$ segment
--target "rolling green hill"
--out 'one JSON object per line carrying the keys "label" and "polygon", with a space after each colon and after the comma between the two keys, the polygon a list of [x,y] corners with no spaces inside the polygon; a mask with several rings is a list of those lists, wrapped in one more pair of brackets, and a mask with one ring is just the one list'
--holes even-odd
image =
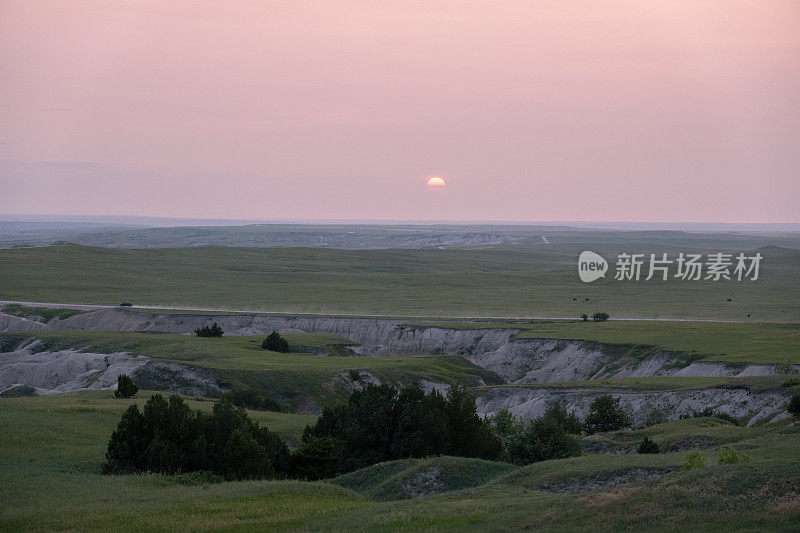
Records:
{"label": "rolling green hill", "polygon": [[[794,529],[800,519],[800,464],[795,459],[800,448],[800,427],[782,425],[752,428],[735,427],[715,418],[688,419],[640,430],[609,433],[608,439],[629,442],[650,435],[663,445],[704,437],[712,442],[705,452],[705,468],[683,472],[684,452],[649,455],[586,455],[569,459],[542,462],[523,467],[448,457],[381,464],[324,482],[262,481],[198,484],[177,476],[149,475],[106,476],[99,473],[107,441],[128,401],[114,399],[110,390],[30,398],[0,399],[0,472],[4,477],[0,489],[0,529],[6,531],[71,529],[84,530],[200,529],[310,531],[387,531],[400,529],[457,530],[538,529],[580,531],[603,529],[682,530],[690,522],[693,528],[712,530]],[[250,412],[251,416],[285,436],[297,436],[310,416]],[[720,444],[751,455],[747,463],[717,465]],[[210,402],[191,402],[193,408],[208,409]],[[144,391],[133,402],[140,403],[150,394]]]}

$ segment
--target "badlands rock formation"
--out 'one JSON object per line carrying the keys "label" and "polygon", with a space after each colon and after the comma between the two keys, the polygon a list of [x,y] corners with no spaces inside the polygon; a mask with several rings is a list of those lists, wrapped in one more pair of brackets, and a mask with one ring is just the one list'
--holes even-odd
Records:
{"label": "badlands rock formation", "polygon": [[[300,331],[337,334],[352,341],[351,353],[364,356],[439,354],[459,355],[515,385],[479,389],[478,408],[487,415],[505,407],[526,420],[539,415],[553,402],[560,401],[581,416],[586,414],[592,399],[603,392],[591,387],[543,387],[544,384],[586,381],[602,378],[665,376],[695,377],[754,376],[774,374],[777,366],[769,364],[729,364],[718,362],[693,361],[687,354],[655,350],[642,354],[594,343],[571,340],[517,338],[518,330],[494,328],[445,328],[433,325],[409,325],[400,320],[357,318],[190,314],[152,314],[122,309],[103,309],[45,323],[0,314],[0,330],[29,332],[33,338],[36,330],[100,330],[190,334],[197,328],[217,321],[227,335],[264,335],[274,330],[284,333]],[[0,354],[0,390],[19,383],[35,386],[44,392],[111,387],[119,373],[138,373],[139,378],[149,383],[166,383],[168,388],[194,394],[222,390],[208,371],[171,363],[150,363],[143,357],[134,358],[126,354],[93,354],[71,350],[36,353],[34,343]],[[775,420],[785,415],[785,390],[753,391],[747,388],[710,387],[698,389],[641,392],[624,389],[614,393],[634,415],[635,422],[642,423],[655,411],[671,419],[710,407],[737,417],[748,417],[751,423],[762,420]],[[446,385],[426,381],[425,388],[445,390]],[[335,379],[347,379],[345,374]]]}

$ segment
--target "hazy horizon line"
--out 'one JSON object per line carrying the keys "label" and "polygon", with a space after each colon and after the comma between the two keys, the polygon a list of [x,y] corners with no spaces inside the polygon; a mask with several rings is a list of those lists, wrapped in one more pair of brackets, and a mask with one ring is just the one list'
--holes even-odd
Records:
{"label": "hazy horizon line", "polygon": [[67,222],[77,222],[83,219],[89,221],[136,220],[154,222],[186,222],[205,223],[193,225],[219,225],[278,224],[298,225],[302,224],[315,225],[335,224],[408,225],[514,225],[541,226],[580,225],[600,226],[605,225],[628,226],[640,225],[645,226],[706,226],[744,227],[748,226],[763,227],[789,227],[800,230],[800,222],[749,222],[706,221],[644,220],[523,220],[505,219],[401,219],[391,218],[381,219],[359,218],[238,218],[172,217],[168,216],[116,214],[111,215],[91,214],[0,213],[0,222],[32,222],[43,221],[56,222],[60,220]]}

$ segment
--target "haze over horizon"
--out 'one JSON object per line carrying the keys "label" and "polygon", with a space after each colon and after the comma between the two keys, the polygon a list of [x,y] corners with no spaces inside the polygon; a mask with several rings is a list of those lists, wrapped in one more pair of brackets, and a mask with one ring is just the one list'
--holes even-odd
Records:
{"label": "haze over horizon", "polygon": [[[800,223],[800,185],[800,4],[794,1],[598,2],[582,5],[559,2],[404,2],[400,3],[269,1],[231,3],[79,0],[71,3],[5,0],[0,9],[0,213],[119,215],[229,219],[505,221],[687,222]],[[448,185],[435,193],[424,186],[430,176],[443,176]]]}

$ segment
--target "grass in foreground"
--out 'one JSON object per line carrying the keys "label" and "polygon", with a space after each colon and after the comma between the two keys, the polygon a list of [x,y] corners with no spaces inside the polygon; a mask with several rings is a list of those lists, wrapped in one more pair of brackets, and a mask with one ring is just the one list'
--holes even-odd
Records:
{"label": "grass in foreground", "polygon": [[[464,530],[493,530],[530,528],[567,531],[607,529],[654,530],[681,530],[689,523],[697,530],[791,529],[800,521],[800,464],[794,459],[800,449],[800,428],[783,425],[757,428],[733,428],[712,419],[694,419],[663,424],[638,432],[617,432],[609,438],[635,439],[647,433],[661,442],[700,435],[717,438],[751,455],[751,462],[716,466],[717,448],[707,449],[707,468],[690,471],[671,470],[683,464],[683,453],[650,455],[591,455],[518,467],[450,458],[402,461],[375,466],[326,482],[264,481],[192,486],[180,485],[175,478],[160,475],[106,476],[99,474],[107,439],[128,402],[114,399],[110,391],[17,399],[0,399],[0,468],[4,481],[0,488],[0,530],[88,530],[197,529],[385,531],[403,529]],[[558,484],[583,487],[642,467],[667,474],[652,480],[568,494],[546,494],[539,489]],[[288,432],[294,435],[306,419],[292,415],[250,413],[275,430],[282,419]],[[408,499],[408,487],[427,490],[431,485],[419,481],[419,473],[429,474],[432,468],[450,472],[436,478],[442,493]],[[203,402],[192,405],[201,408],[211,404]]]}

